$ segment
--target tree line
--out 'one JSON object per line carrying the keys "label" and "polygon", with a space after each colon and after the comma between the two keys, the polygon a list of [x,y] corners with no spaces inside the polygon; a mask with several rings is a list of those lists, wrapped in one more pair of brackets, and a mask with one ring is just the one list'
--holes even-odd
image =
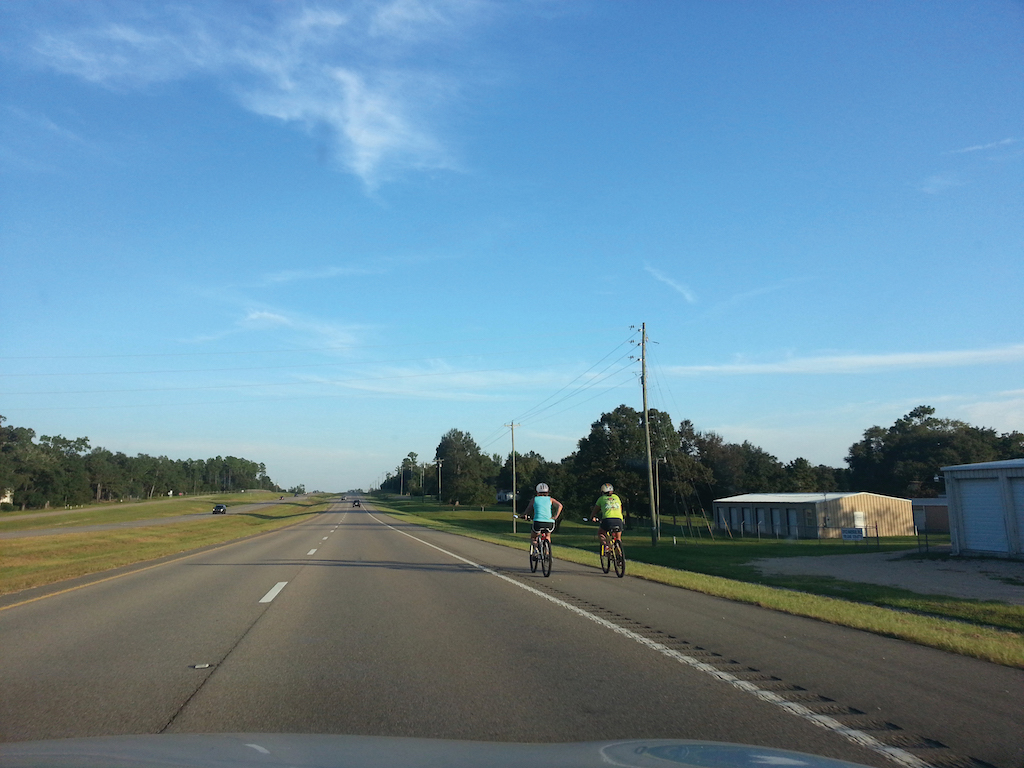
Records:
{"label": "tree line", "polygon": [[0,415],[0,500],[8,493],[12,496],[2,507],[26,509],[73,506],[92,502],[147,498],[172,494],[194,494],[259,489],[281,491],[268,475],[264,464],[233,456],[204,459],[173,460],[165,456],[154,457],[144,454],[129,456],[120,452],[115,453],[101,447],[91,448],[88,437],[71,439],[61,436],[39,436],[30,428],[4,425],[5,418]]}
{"label": "tree line", "polygon": [[[993,429],[973,426],[963,421],[935,417],[935,408],[919,406],[887,428],[872,426],[849,449],[845,467],[835,468],[798,458],[786,463],[748,441],[732,444],[713,431],[699,432],[688,419],[675,426],[668,412],[649,410],[652,453],[656,471],[656,490],[663,515],[710,512],[712,500],[745,493],[864,491],[903,497],[931,497],[944,494],[941,466],[1024,457],[1024,434],[1016,431],[1000,434]],[[534,452],[516,453],[516,483],[524,505],[538,482],[548,483],[554,495],[575,511],[589,511],[603,482],[611,482],[634,516],[647,516],[650,503],[643,413],[623,404],[596,420],[572,454],[555,463]],[[437,497],[440,503],[469,505],[494,504],[498,491],[512,489],[512,455],[484,454],[469,434],[453,428],[440,439],[433,461],[423,462],[411,451],[380,486],[388,492]]]}

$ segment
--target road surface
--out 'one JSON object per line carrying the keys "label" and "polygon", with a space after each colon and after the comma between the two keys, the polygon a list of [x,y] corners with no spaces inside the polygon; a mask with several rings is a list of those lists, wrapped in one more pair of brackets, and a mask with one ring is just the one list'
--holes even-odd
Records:
{"label": "road surface", "polygon": [[1001,768],[1020,768],[1024,760],[1023,672],[830,625],[764,610],[556,560],[550,579],[529,572],[526,553],[409,525],[371,509],[339,505],[303,524],[19,604],[17,594],[0,603],[0,741],[124,734],[248,732],[336,733],[528,742],[560,742],[649,737],[728,741],[799,750],[874,766],[969,766],[976,759]]}

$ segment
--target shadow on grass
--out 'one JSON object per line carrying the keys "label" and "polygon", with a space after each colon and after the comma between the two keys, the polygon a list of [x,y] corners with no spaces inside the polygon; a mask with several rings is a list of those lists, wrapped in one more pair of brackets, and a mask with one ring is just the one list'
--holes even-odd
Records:
{"label": "shadow on grass", "polygon": [[832,577],[814,576],[774,576],[761,578],[760,583],[772,586],[922,614],[956,619],[975,624],[991,626],[1024,633],[1024,606],[1016,606],[994,601],[985,601],[937,595],[924,595],[900,588],[839,580]]}
{"label": "shadow on grass", "polygon": [[[943,552],[918,552],[913,536],[881,541],[881,547],[858,545],[839,540],[801,541],[742,539],[685,539],[673,547],[670,534],[659,546],[652,546],[649,531],[636,528],[625,533],[624,544],[628,560],[801,592],[1020,632],[1024,631],[1024,606],[938,595],[925,595],[894,587],[845,581],[831,577],[786,575],[765,576],[750,562],[758,559],[802,556],[853,555],[914,549],[904,555],[905,559],[947,560],[950,554]],[[456,510],[417,503],[387,502],[394,508],[468,532],[485,534],[508,541],[526,541],[531,527],[529,521],[519,520],[517,534],[512,534],[511,511]],[[563,522],[553,539],[557,545],[597,554],[597,526],[569,519]]]}

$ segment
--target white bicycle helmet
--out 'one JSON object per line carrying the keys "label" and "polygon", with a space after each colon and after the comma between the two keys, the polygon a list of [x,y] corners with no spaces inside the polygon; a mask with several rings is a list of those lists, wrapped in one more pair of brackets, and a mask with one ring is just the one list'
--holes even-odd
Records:
{"label": "white bicycle helmet", "polygon": [[614,489],[612,485],[608,483],[606,483],[601,486],[601,493],[612,493]]}
{"label": "white bicycle helmet", "polygon": [[536,486],[536,493],[549,493],[549,486],[545,483],[541,483]]}

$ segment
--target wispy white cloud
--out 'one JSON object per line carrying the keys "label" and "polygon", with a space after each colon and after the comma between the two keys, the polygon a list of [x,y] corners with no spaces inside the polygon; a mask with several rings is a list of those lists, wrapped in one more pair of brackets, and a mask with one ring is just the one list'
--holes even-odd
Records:
{"label": "wispy white cloud", "polygon": [[292,270],[284,270],[265,275],[262,280],[262,285],[273,285],[306,281],[318,281],[350,276],[381,275],[385,270],[360,267],[335,266],[318,269]]}
{"label": "wispy white cloud", "polygon": [[1020,139],[1012,138],[1005,139],[985,144],[975,145],[956,150],[952,150],[947,154],[961,154],[1003,148],[1014,144],[1019,143]]}
{"label": "wispy white cloud", "polygon": [[77,132],[57,122],[47,115],[37,111],[27,110],[15,105],[4,105],[0,110],[0,164],[17,167],[34,172],[57,172],[62,168],[63,152],[69,149],[77,153],[85,152],[95,156],[108,154],[102,147],[85,138]]}
{"label": "wispy white cloud", "polygon": [[364,329],[355,325],[340,325],[286,312],[263,308],[250,308],[241,311],[230,325],[183,341],[189,344],[207,344],[234,337],[261,335],[272,338],[275,345],[291,345],[297,350],[341,350],[356,346],[363,341],[361,334]]}
{"label": "wispy white cloud", "polygon": [[269,19],[204,5],[175,5],[154,15],[96,23],[85,28],[40,31],[33,46],[35,57],[55,70],[117,90],[143,88],[151,84],[197,76],[215,77],[249,111],[332,136],[334,158],[372,189],[391,176],[408,169],[455,169],[458,165],[451,150],[433,128],[435,111],[452,101],[463,83],[449,71],[413,63],[413,54],[426,45],[437,47],[461,36],[486,17],[487,3],[468,0],[398,0],[344,5],[344,13],[329,2],[313,8],[287,4],[266,6]]}
{"label": "wispy white cloud", "polygon": [[692,290],[687,286],[669,277],[659,270],[645,262],[645,270],[657,280],[667,285],[680,294],[689,303],[695,303],[697,299]]}
{"label": "wispy white cloud", "polygon": [[806,374],[847,374],[868,373],[889,370],[932,368],[950,368],[980,365],[994,365],[1024,362],[1024,344],[985,350],[967,350],[867,355],[837,355],[801,358],[792,358],[771,362],[737,362],[714,365],[680,366],[669,367],[664,370],[670,374],[689,376],[706,374],[725,375]]}
{"label": "wispy white cloud", "polygon": [[959,181],[955,176],[948,175],[936,174],[929,177],[922,181],[918,187],[921,192],[933,195],[941,193],[953,187],[961,185]]}
{"label": "wispy white cloud", "polygon": [[987,426],[1003,431],[1024,431],[1024,390],[1014,393],[999,393],[996,397],[979,400],[963,405],[961,409],[965,415],[965,419],[971,423]]}

